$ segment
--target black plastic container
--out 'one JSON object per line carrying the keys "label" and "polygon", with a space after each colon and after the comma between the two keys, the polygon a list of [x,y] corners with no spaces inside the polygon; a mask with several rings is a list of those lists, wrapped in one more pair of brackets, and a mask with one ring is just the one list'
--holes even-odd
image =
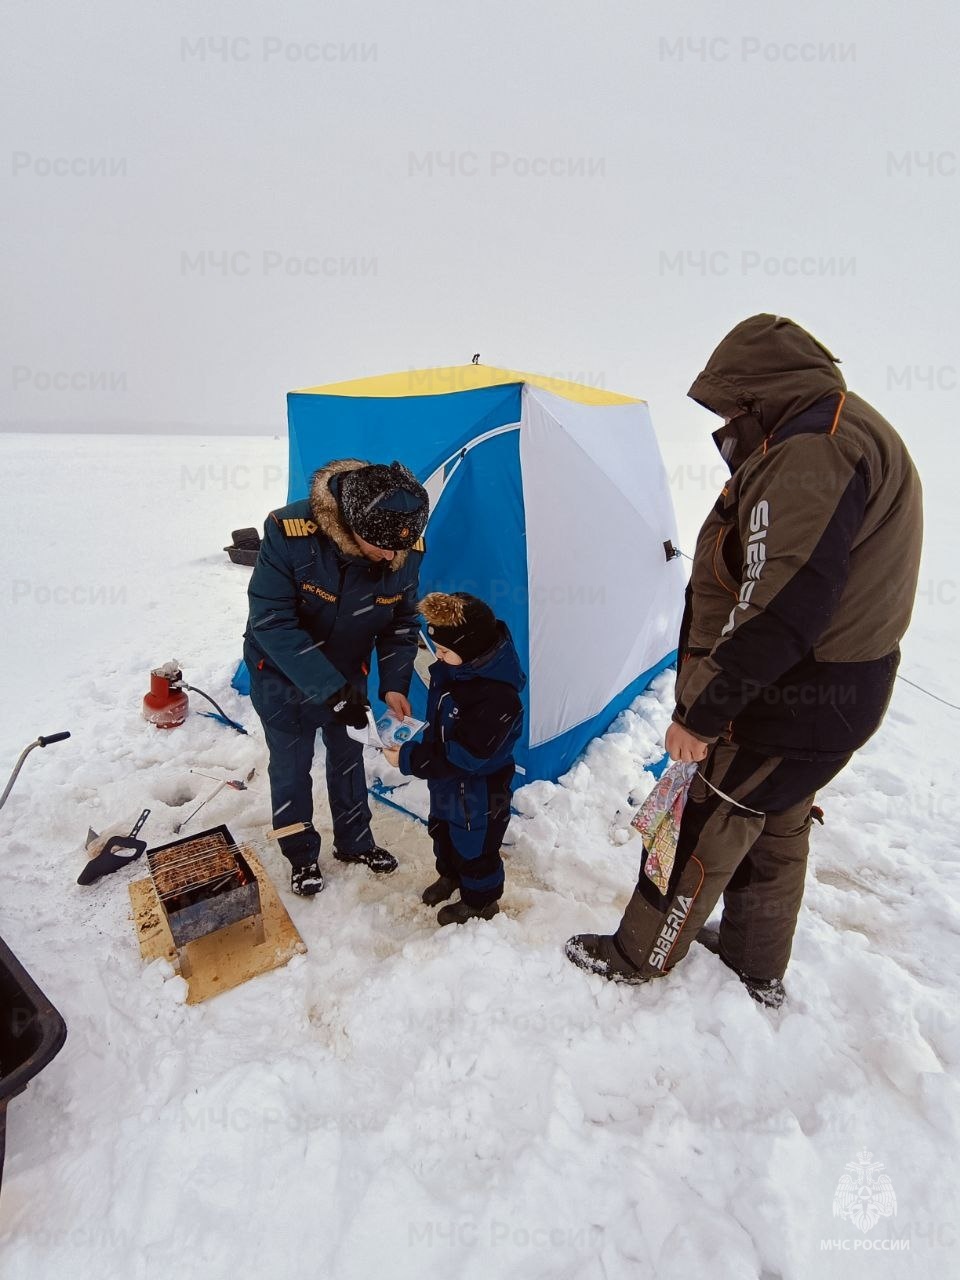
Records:
{"label": "black plastic container", "polygon": [[233,563],[250,567],[256,564],[261,540],[259,532],[256,528],[250,527],[232,531],[232,545],[224,548]]}
{"label": "black plastic container", "polygon": [[6,1111],[9,1100],[24,1090],[27,1085],[55,1056],[64,1044],[67,1029],[63,1019],[0,937],[0,1182],[1,1186],[5,1151]]}

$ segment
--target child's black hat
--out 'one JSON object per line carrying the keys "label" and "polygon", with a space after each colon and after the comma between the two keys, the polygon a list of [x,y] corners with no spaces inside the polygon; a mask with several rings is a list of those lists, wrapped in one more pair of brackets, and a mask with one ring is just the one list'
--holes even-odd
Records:
{"label": "child's black hat", "polygon": [[495,614],[485,602],[474,596],[460,592],[448,594],[436,592],[428,595],[421,601],[419,607],[428,625],[428,634],[434,643],[454,652],[466,663],[473,661],[495,647],[501,636]]}

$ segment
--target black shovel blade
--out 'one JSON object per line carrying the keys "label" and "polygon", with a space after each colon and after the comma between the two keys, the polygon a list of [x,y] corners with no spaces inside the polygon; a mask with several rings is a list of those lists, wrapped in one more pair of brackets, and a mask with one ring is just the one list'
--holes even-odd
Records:
{"label": "black shovel blade", "polygon": [[[126,836],[112,836],[106,843],[101,851],[89,861],[78,877],[77,883],[81,885],[90,885],[103,876],[130,864],[141,856],[146,848],[146,841]],[[119,853],[122,849],[130,852]]]}

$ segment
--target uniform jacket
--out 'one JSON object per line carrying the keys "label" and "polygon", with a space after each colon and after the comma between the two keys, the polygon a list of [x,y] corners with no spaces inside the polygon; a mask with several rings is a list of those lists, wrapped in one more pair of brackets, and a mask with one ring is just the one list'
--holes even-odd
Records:
{"label": "uniform jacket", "polygon": [[513,751],[522,731],[523,711],[519,694],[526,683],[509,630],[500,622],[501,639],[491,652],[456,668],[438,661],[431,666],[426,724],[421,741],[403,744],[398,763],[402,772],[427,779],[431,797],[431,812],[434,816],[470,830],[483,828],[488,805],[487,778],[508,769],[512,777]]}
{"label": "uniform jacket", "polygon": [[860,746],[877,729],[888,703],[899,658],[899,642],[909,623],[917,584],[922,532],[922,490],[912,459],[892,426],[870,405],[847,390],[831,353],[791,320],[761,314],[739,324],[720,344],[688,394],[731,422],[714,436],[732,474],[699,534],[681,631],[675,719],[706,742],[722,736],[767,754],[803,758],[840,758]]}
{"label": "uniform jacket", "polygon": [[422,539],[409,551],[399,551],[389,563],[368,561],[340,517],[336,494],[341,475],[366,464],[355,460],[330,462],[313,475],[309,497],[270,513],[265,523],[264,536],[248,589],[249,619],[245,636],[248,665],[263,661],[277,669],[306,695],[322,701],[348,682],[364,687],[373,648],[377,651],[381,698],[387,692],[408,692],[418,645],[419,623],[416,607],[419,569],[424,548]]}

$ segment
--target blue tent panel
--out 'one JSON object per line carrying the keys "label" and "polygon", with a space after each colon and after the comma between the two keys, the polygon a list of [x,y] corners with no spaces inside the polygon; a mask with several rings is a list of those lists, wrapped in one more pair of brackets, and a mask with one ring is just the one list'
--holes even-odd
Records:
{"label": "blue tent panel", "polygon": [[289,446],[289,475],[288,502],[307,497],[311,474],[330,459],[356,457],[372,461],[402,460],[423,481],[448,457],[484,430],[520,420],[521,384],[511,384],[474,390],[403,398],[322,395],[292,392],[288,394]]}
{"label": "blue tent panel", "polygon": [[[486,600],[511,631],[523,668],[528,670],[529,632],[525,525],[519,453],[519,432],[511,431],[490,438],[468,452],[447,485],[429,523],[420,581],[422,594],[435,590],[467,592]],[[518,749],[518,759],[522,764],[525,749]]]}

